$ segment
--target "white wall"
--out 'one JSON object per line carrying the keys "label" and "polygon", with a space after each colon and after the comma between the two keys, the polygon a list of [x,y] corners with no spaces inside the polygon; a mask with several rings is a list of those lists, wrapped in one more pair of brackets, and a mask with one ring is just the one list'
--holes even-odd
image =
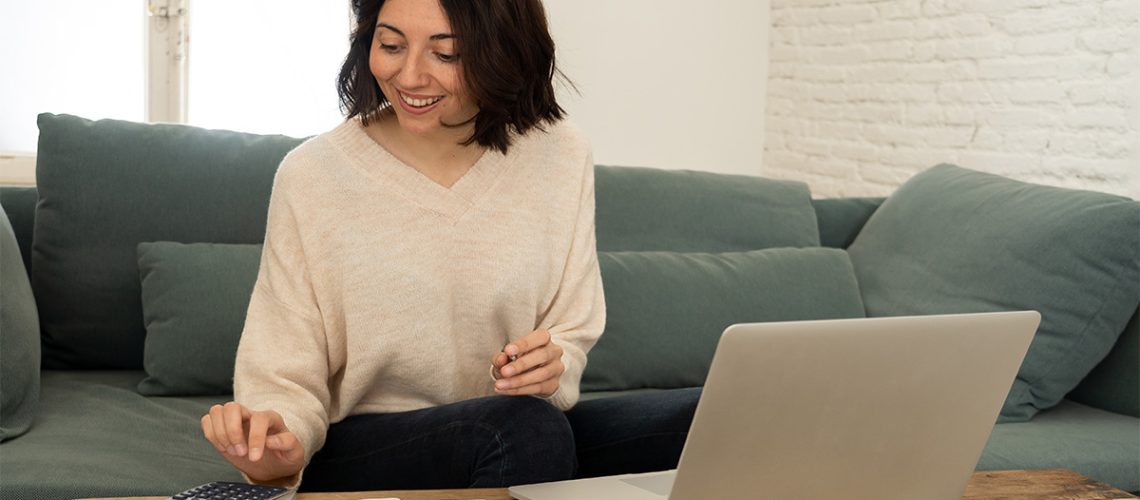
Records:
{"label": "white wall", "polygon": [[808,181],[816,196],[885,195],[916,172],[939,162],[949,162],[1033,182],[1117,193],[1140,198],[1140,0],[895,0],[872,2],[860,0],[772,0],[771,62],[767,109],[767,140],[764,175]]}
{"label": "white wall", "polygon": [[[189,22],[191,36],[188,65],[188,123],[195,126],[304,137],[330,130],[343,121],[335,84],[338,72],[349,47],[348,41],[352,20],[349,2],[324,0],[206,0],[191,3]],[[270,40],[272,50],[264,50]]]}
{"label": "white wall", "polygon": [[587,133],[593,143],[595,163],[760,175],[764,136],[765,90],[767,83],[769,13],[768,0],[722,0],[699,2],[675,0],[544,0],[558,52],[559,65],[581,91],[581,96],[563,90],[559,96],[571,119]]}

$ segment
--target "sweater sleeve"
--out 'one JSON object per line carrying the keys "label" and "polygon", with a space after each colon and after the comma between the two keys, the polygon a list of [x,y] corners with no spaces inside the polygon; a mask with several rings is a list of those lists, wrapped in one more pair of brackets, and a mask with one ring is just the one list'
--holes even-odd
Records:
{"label": "sweater sleeve", "polygon": [[[244,327],[237,351],[234,378],[234,401],[254,410],[273,410],[282,415],[286,425],[304,447],[306,464],[324,442],[329,421],[330,391],[328,383],[329,365],[326,335],[308,267],[295,208],[290,201],[292,189],[286,179],[286,160],[276,176],[270,200],[265,240],[257,279],[252,294]],[[298,476],[287,485],[295,487],[300,480]]]}
{"label": "sweater sleeve", "polygon": [[587,353],[597,341],[604,329],[606,314],[603,290],[596,250],[595,219],[594,168],[591,154],[586,154],[578,212],[571,243],[558,289],[544,317],[540,318],[539,325],[549,331],[553,342],[563,348],[564,352],[561,359],[566,369],[560,379],[560,388],[548,400],[559,409],[568,410],[578,402],[580,380],[587,361]]}

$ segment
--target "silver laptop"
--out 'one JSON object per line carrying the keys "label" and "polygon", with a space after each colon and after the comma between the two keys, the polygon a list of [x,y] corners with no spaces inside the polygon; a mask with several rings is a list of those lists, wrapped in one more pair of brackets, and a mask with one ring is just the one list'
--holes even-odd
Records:
{"label": "silver laptop", "polygon": [[722,335],[676,471],[595,478],[510,487],[508,492],[519,500],[639,499],[850,498],[960,499],[1041,319],[1036,311],[731,325]]}

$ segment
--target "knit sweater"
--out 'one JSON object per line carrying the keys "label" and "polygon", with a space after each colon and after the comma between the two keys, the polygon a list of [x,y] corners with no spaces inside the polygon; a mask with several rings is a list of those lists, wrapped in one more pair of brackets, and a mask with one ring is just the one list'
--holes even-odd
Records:
{"label": "knit sweater", "polygon": [[548,401],[564,411],[576,403],[587,352],[603,331],[605,308],[595,244],[593,164],[588,144],[577,130],[563,122],[517,137],[506,155],[490,149],[449,189],[402,162],[369,137],[356,119],[350,119],[331,131],[308,140],[285,157],[276,173],[270,201],[264,249],[236,358],[234,400],[254,410],[276,410],[304,447],[306,464],[323,445],[329,424],[357,414],[403,412],[496,394],[488,371],[492,358],[504,345],[537,329],[549,329],[554,343],[564,349],[560,388]]}

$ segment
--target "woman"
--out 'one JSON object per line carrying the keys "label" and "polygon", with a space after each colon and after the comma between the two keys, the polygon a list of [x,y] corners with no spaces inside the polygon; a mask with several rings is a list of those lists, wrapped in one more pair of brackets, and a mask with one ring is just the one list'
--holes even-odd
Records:
{"label": "woman", "polygon": [[605,309],[594,239],[593,165],[589,145],[566,123],[553,91],[554,49],[539,0],[374,0],[354,2],[357,23],[338,86],[348,118],[342,125],[303,144],[284,158],[273,184],[264,251],[237,357],[234,402],[215,406],[201,420],[205,437],[252,482],[290,486],[313,490],[347,490],[500,486],[567,479],[574,476],[674,467],[698,394],[693,391],[609,400],[575,406],[586,354],[604,329]]}

